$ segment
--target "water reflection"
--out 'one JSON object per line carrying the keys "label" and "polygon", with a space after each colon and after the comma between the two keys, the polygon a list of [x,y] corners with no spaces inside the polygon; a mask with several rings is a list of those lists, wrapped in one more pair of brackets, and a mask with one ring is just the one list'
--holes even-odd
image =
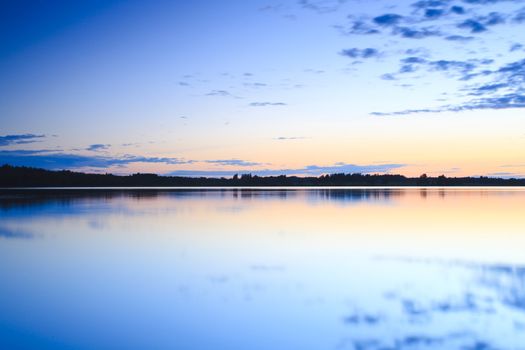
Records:
{"label": "water reflection", "polygon": [[[520,266],[496,264],[480,264],[471,262],[407,259],[381,259],[393,263],[423,265],[444,270],[448,276],[457,275],[461,283],[444,288],[442,293],[429,292],[412,296],[403,289],[385,294],[385,299],[395,307],[397,303],[402,313],[396,322],[419,325],[423,327],[416,332],[400,332],[406,334],[389,340],[384,337],[371,338],[349,337],[343,339],[338,348],[369,349],[452,349],[520,349],[524,337],[514,334],[525,329],[523,302],[525,295],[525,279],[524,268]],[[368,314],[362,311],[348,316],[343,320],[346,324],[374,328],[380,323],[392,323],[393,314],[385,315]],[[443,324],[455,323],[462,318],[474,323],[489,323],[496,319],[495,325],[498,329],[493,340],[487,332],[477,332],[470,322],[459,323],[457,329],[436,336],[436,330],[441,329]],[[513,335],[511,342],[502,341],[500,332],[506,322],[508,333]]]}
{"label": "water reflection", "polygon": [[256,190],[248,189],[181,190],[4,191],[0,193],[0,278],[5,282],[0,290],[0,348],[150,349],[484,349],[522,349],[525,342],[525,269],[522,215],[525,205],[525,192],[520,189],[346,189],[320,188]]}
{"label": "water reflection", "polygon": [[0,238],[4,238],[11,239],[15,238],[24,239],[29,239],[34,238],[35,235],[29,232],[17,229],[12,229],[8,227],[4,227],[0,226]]}
{"label": "water reflection", "polygon": [[[0,190],[0,208],[7,209],[13,206],[26,206],[49,202],[61,203],[67,205],[79,200],[109,200],[117,198],[148,199],[159,197],[168,197],[173,199],[194,198],[275,199],[282,199],[302,197],[317,201],[330,200],[351,201],[365,201],[370,200],[383,201],[391,198],[405,195],[409,190],[372,188],[364,189],[332,188],[315,188],[309,189],[301,188],[279,189],[281,188],[268,189],[246,188],[188,189],[159,189],[155,188],[129,189],[101,189],[88,190],[83,189],[59,190],[52,189],[22,190]],[[422,193],[427,189],[415,190]]]}

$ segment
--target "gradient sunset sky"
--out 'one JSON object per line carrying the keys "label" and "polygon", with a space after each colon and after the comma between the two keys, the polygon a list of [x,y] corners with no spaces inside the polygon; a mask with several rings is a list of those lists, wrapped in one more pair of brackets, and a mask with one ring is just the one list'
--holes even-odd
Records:
{"label": "gradient sunset sky", "polygon": [[425,0],[415,1],[345,0],[106,1],[50,1],[4,1],[0,6],[0,163],[58,169],[124,174],[137,172],[197,176],[230,176],[236,173],[306,175],[341,172],[420,174],[456,176],[471,175],[525,177],[525,0]]}

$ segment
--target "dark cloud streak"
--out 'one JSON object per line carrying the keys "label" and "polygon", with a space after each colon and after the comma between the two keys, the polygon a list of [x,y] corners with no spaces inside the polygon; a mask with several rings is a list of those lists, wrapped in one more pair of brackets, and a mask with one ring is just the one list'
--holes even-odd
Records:
{"label": "dark cloud streak", "polygon": [[25,134],[16,134],[14,135],[8,135],[0,136],[0,146],[18,145],[22,144],[26,144],[33,143],[41,141],[41,139],[45,138],[45,135]]}

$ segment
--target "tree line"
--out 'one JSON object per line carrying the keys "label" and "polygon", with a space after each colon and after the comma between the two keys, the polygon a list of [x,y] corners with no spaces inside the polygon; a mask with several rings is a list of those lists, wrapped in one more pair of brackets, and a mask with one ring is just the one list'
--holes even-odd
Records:
{"label": "tree line", "polygon": [[402,175],[386,174],[362,174],[358,173],[346,174],[342,173],[309,177],[288,176],[284,175],[276,176],[260,176],[249,174],[235,175],[230,178],[163,176],[155,174],[139,173],[121,176],[110,174],[90,174],[66,170],[54,171],[36,168],[5,165],[0,167],[0,187],[209,187],[268,186],[525,186],[525,179],[516,178],[506,179],[481,176],[477,177],[447,177],[443,175],[435,177],[428,176],[424,174],[418,177],[407,177]]}

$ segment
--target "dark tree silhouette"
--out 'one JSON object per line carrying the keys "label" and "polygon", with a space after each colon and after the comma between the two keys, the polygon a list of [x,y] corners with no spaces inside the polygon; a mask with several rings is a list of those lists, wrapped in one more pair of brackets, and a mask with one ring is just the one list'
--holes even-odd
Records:
{"label": "dark tree silhouette", "polygon": [[209,186],[213,187],[258,186],[525,186],[525,179],[509,179],[482,177],[447,177],[443,175],[436,177],[431,177],[424,174],[416,178],[412,178],[393,174],[376,175],[353,173],[355,174],[333,174],[316,177],[278,176],[267,176],[263,177],[250,174],[235,175],[231,178],[219,178],[164,176],[153,174],[143,174],[139,173],[126,176],[118,176],[110,174],[89,174],[65,170],[59,171],[51,171],[42,169],[5,165],[0,167],[0,187],[8,188],[17,187],[190,187]]}

